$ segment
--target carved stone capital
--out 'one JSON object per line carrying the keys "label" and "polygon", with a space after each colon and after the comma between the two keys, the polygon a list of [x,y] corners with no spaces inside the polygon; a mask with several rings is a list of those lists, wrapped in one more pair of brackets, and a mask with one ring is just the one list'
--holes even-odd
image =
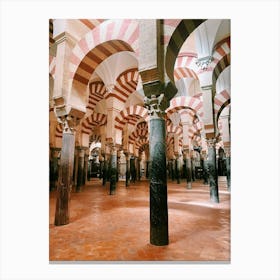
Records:
{"label": "carved stone capital", "polygon": [[216,141],[217,143],[216,138],[208,138],[210,139],[206,139],[207,147],[210,148],[215,148],[216,143]]}
{"label": "carved stone capital", "polygon": [[207,57],[198,58],[196,62],[196,64],[200,69],[204,71],[207,70],[207,69],[209,65],[212,61],[212,56],[205,56]]}
{"label": "carved stone capital", "polygon": [[58,96],[53,98],[55,104],[54,109],[54,111],[59,123],[61,123],[63,128],[63,132],[66,133],[74,132],[75,127],[79,124],[80,119],[86,114],[82,111],[71,106],[67,104],[63,96]]}
{"label": "carved stone capital", "polygon": [[150,116],[156,118],[163,118],[165,114],[165,111],[160,107],[162,102],[163,102],[164,95],[163,93],[157,97],[154,95],[151,96],[151,98],[145,97],[144,100],[144,105],[148,110]]}
{"label": "carved stone capital", "polygon": [[76,117],[69,115],[66,115],[58,117],[58,121],[62,124],[63,132],[64,133],[71,133],[75,132],[77,126],[79,122],[79,121]]}

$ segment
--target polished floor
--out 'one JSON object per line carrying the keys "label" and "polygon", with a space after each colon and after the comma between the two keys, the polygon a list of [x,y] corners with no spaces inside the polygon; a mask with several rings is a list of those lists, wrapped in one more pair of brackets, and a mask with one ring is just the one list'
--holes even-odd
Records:
{"label": "polished floor", "polygon": [[70,206],[70,224],[62,226],[54,226],[55,200],[55,192],[50,192],[50,202],[49,215],[50,219],[49,232],[49,261],[200,261],[230,261],[230,194],[226,188],[226,182],[224,177],[219,177],[219,192],[220,204],[211,203],[209,197],[209,185],[203,185],[201,181],[192,182],[192,189],[186,189],[186,183],[182,180],[181,185],[168,180],[169,246],[156,246],[149,244],[149,188],[148,181],[132,182],[127,189],[124,182],[119,180],[116,195],[109,195],[109,183],[105,186],[101,186],[101,180],[93,179],[84,186],[81,193],[72,192]]}

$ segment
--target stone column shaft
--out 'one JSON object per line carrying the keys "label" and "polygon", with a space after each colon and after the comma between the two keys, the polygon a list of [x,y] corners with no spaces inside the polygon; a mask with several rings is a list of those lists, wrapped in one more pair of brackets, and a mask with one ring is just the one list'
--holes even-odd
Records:
{"label": "stone column shaft", "polygon": [[175,161],[176,174],[177,184],[180,184],[180,162],[179,157],[178,155]]}
{"label": "stone column shaft", "polygon": [[169,243],[168,232],[168,218],[167,195],[166,161],[166,153],[165,130],[165,120],[161,118],[150,118],[150,159],[151,163],[150,186],[150,240],[151,244],[156,245],[166,245]]}
{"label": "stone column shaft", "polygon": [[219,203],[218,181],[217,171],[216,160],[216,152],[215,143],[216,143],[215,139],[207,139],[208,153],[208,162],[207,160],[209,178],[210,186],[210,200],[213,202]]}
{"label": "stone column shaft", "polygon": [[227,187],[230,192],[231,188],[231,160],[230,147],[226,147],[225,152],[226,150],[226,171],[227,183]]}
{"label": "stone column shaft", "polygon": [[187,157],[186,159],[187,171],[187,188],[191,189],[192,187],[191,183],[192,181],[192,172],[191,159]]}
{"label": "stone column shaft", "polygon": [[134,184],[135,183],[136,177],[136,172],[135,163],[135,159],[133,156],[130,160],[130,164],[131,180]]}
{"label": "stone column shaft", "polygon": [[81,186],[85,185],[84,184],[84,159],[85,155],[84,150],[82,147],[79,147],[78,150],[78,170],[77,181],[76,192],[81,192]]}
{"label": "stone column shaft", "polygon": [[68,224],[69,222],[69,202],[71,189],[71,185],[73,170],[74,153],[75,143],[75,136],[73,131],[69,129],[68,131],[63,131],[62,144],[61,157],[60,164],[59,179],[57,191],[56,210],[55,215],[55,219],[54,223],[56,226]]}
{"label": "stone column shaft", "polygon": [[111,151],[110,164],[110,175],[111,173],[110,180],[110,195],[111,195],[115,194],[116,190],[117,174],[117,151],[115,147],[112,147]]}
{"label": "stone column shaft", "polygon": [[106,156],[104,155],[103,169],[102,173],[103,177],[102,185],[104,186],[106,184],[107,178],[107,170],[108,162]]}
{"label": "stone column shaft", "polygon": [[130,156],[128,152],[126,155],[126,186],[127,188],[130,184]]}

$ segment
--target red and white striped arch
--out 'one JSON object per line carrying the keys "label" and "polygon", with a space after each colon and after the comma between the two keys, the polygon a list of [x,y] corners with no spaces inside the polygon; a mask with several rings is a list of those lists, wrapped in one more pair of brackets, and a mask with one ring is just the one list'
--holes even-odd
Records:
{"label": "red and white striped arch", "polygon": [[90,29],[94,29],[95,28],[107,19],[79,19],[80,23],[81,22]]}
{"label": "red and white striped arch", "polygon": [[167,144],[166,142],[167,146],[167,150],[174,150],[174,136],[169,134],[167,137]]}
{"label": "red and white striped arch", "polygon": [[196,115],[200,118],[204,117],[203,116],[203,106],[202,102],[199,98],[195,97],[184,96],[180,96],[180,97],[173,98],[170,103],[170,105],[168,109],[166,111],[168,116],[169,115],[170,115],[176,111],[183,109],[189,108],[195,111]]}
{"label": "red and white striped arch", "polygon": [[[118,114],[115,119],[115,128],[121,130],[123,130],[125,124],[134,118],[135,118],[138,120],[142,118],[147,122],[149,117],[148,114],[148,110],[145,108],[141,106],[137,105],[133,105],[131,106],[126,108]],[[131,124],[136,124],[137,121],[133,123]]]}
{"label": "red and white striped arch", "polygon": [[82,133],[90,134],[94,126],[101,126],[105,124],[107,120],[107,116],[103,114],[94,112],[94,113],[89,116],[84,120],[82,121],[81,125],[81,129]]}
{"label": "red and white striped arch", "polygon": [[49,74],[53,77],[51,78],[55,79],[55,73],[56,61],[56,57],[55,57],[51,55],[49,55]]}
{"label": "red and white striped arch", "polygon": [[141,139],[137,139],[139,140],[135,141],[135,147],[139,149],[143,146],[145,145],[149,145],[149,140],[147,138],[143,138]]}
{"label": "red and white striped arch", "polygon": [[196,54],[188,53],[179,53],[179,54],[175,62],[175,69],[178,68],[186,68],[191,69],[196,72],[199,70],[196,64],[197,56]]}
{"label": "red and white striped arch", "polygon": [[216,92],[216,83],[220,74],[229,66],[230,66],[230,63],[231,57],[230,53],[229,53],[222,57],[222,58],[217,64],[213,70],[212,77],[212,90],[215,94]]}
{"label": "red and white striped arch", "polygon": [[185,67],[179,67],[174,70],[174,80],[175,82],[183,78],[190,78],[198,80],[198,76],[196,74],[192,69]]}
{"label": "red and white striped arch", "polygon": [[144,143],[144,145],[143,143],[141,147],[139,147],[139,154],[140,154],[145,151],[148,150],[149,150],[149,144],[148,143]]}
{"label": "red and white striped arch", "polygon": [[215,118],[218,119],[219,114],[220,114],[224,107],[230,103],[230,97],[231,99],[230,93],[226,90],[224,90],[220,93],[215,95],[214,102],[214,106]]}
{"label": "red and white striped arch", "polygon": [[184,19],[179,22],[174,29],[172,33],[171,37],[168,42],[168,44],[166,48],[166,54],[165,65],[166,73],[172,83],[174,83],[174,77],[173,72],[174,74],[175,63],[178,56],[180,50],[183,44],[191,33],[202,23],[206,20],[204,19]]}
{"label": "red and white striped arch", "polygon": [[209,66],[213,70],[215,67],[223,57],[230,53],[230,37],[228,37],[227,40],[223,41],[223,43],[218,43],[216,48],[215,49],[213,53],[213,59]]}
{"label": "red and white striped arch", "polygon": [[103,82],[101,81],[94,81],[96,82],[91,82],[89,85],[89,100],[87,108],[91,110],[94,110],[96,104],[104,98],[106,92],[106,88]]}
{"label": "red and white striped arch", "polygon": [[133,131],[129,137],[129,141],[130,143],[134,143],[138,138],[142,138],[140,139],[147,138],[148,140],[148,126],[147,122],[142,122],[138,124],[135,130]]}
{"label": "red and white striped arch", "polygon": [[119,76],[116,81],[116,83],[114,87],[114,93],[108,93],[105,97],[106,99],[113,95],[114,96],[120,101],[124,104],[127,100],[130,94],[135,93],[136,89],[138,83],[139,75],[137,67],[132,69],[126,70],[126,71],[119,75]]}
{"label": "red and white striped arch", "polygon": [[173,125],[172,121],[169,119],[167,119],[166,123],[167,133],[172,133],[173,135],[173,133],[179,136],[182,136],[182,131],[183,133],[182,126],[180,125],[176,125],[178,126]]}
{"label": "red and white striped arch", "polygon": [[178,25],[180,23],[181,19],[165,19],[163,20],[164,30],[164,37],[163,39],[164,45],[166,48],[172,35],[174,31]]}
{"label": "red and white striped arch", "polygon": [[70,58],[70,77],[74,83],[74,81],[79,83],[83,86],[87,86],[87,85],[92,74],[100,63],[113,54],[122,51],[130,51],[135,52],[137,57],[139,52],[138,40],[139,34],[139,29],[138,22],[130,19],[122,19],[120,20],[109,20],[104,22],[86,34],[77,44],[72,51]]}
{"label": "red and white striped arch", "polygon": [[100,143],[101,141],[101,136],[96,134],[92,134],[90,137],[89,142],[90,146],[92,143]]}

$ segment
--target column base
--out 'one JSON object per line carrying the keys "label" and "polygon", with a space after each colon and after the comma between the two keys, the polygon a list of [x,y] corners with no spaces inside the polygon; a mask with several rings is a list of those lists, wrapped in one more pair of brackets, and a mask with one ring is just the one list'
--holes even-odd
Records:
{"label": "column base", "polygon": [[210,196],[210,201],[215,203],[219,203],[219,198],[217,196],[213,195]]}
{"label": "column base", "polygon": [[168,235],[168,226],[164,225],[160,227],[151,227],[150,230],[150,244],[157,246],[164,246],[169,244]]}

